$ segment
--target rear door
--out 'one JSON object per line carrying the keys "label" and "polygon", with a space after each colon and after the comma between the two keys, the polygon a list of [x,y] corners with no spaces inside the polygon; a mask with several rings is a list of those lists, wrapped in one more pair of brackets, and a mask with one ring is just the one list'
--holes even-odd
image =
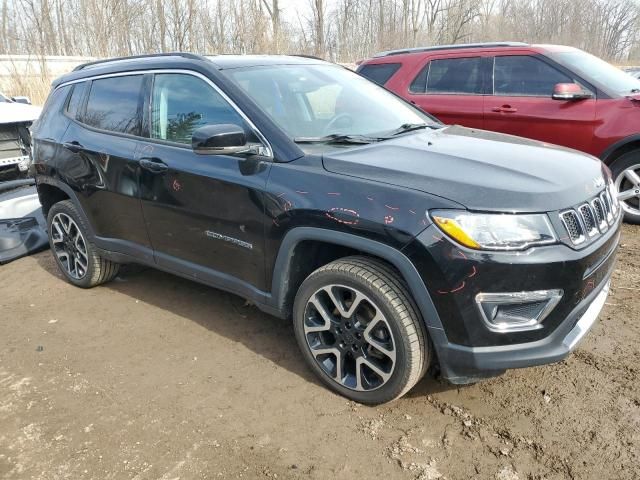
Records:
{"label": "rear door", "polygon": [[427,59],[415,73],[407,91],[403,96],[426,112],[435,116],[445,124],[457,124],[474,128],[483,128],[484,103],[485,61],[482,55],[461,54],[443,57],[436,56]]}
{"label": "rear door", "polygon": [[137,138],[141,133],[141,118],[143,74],[130,74],[97,79],[76,84],[66,106],[66,114],[72,120],[64,136],[58,156],[61,171],[69,177],[64,180],[77,191],[79,200],[97,236],[118,242],[118,251],[139,255],[139,246],[150,247],[144,223],[140,201],[138,161],[135,157]]}
{"label": "rear door", "polygon": [[249,142],[258,142],[257,136],[240,113],[211,81],[196,73],[155,73],[150,95],[147,96],[148,140],[139,146],[137,156],[143,164],[141,172],[141,190],[144,215],[157,263],[166,268],[189,275],[199,272],[199,276],[215,281],[227,275],[253,286],[264,289],[264,218],[263,193],[271,164],[270,159],[257,156],[210,155],[196,154],[191,147],[191,135],[200,126],[216,124],[234,124],[244,127]]}
{"label": "rear door", "polygon": [[[573,101],[552,100],[553,87],[559,83],[579,83],[573,76],[553,65],[541,56],[518,54],[496,55],[493,60],[492,77],[493,95],[485,97],[485,129],[534,139],[586,151],[590,148],[593,137],[596,108],[596,98]],[[581,85],[584,89],[589,90],[586,85]]]}

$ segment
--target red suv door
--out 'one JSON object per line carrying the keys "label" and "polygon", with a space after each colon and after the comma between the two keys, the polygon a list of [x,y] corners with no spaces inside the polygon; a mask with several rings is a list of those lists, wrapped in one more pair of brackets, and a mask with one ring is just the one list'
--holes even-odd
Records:
{"label": "red suv door", "polygon": [[[593,98],[580,100],[554,100],[552,96],[555,85],[559,83],[578,83],[573,77],[563,72],[539,56],[523,54],[495,55],[493,60],[492,77],[493,95],[486,96],[484,107],[484,129],[511,134],[569,147],[584,151],[589,151],[593,140],[596,110],[595,93]],[[585,85],[581,85],[584,90],[590,90]]]}
{"label": "red suv door", "polygon": [[483,99],[485,70],[483,55],[465,54],[427,57],[421,63],[419,68],[415,69],[410,85],[404,87],[402,95],[425,111],[435,116],[445,124],[458,124],[475,128],[483,128]]}

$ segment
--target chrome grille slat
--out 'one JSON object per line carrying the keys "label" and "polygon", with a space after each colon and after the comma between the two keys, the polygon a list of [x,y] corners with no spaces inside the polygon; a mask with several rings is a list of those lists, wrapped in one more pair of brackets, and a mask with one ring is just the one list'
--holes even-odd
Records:
{"label": "chrome grille slat", "polygon": [[569,235],[570,240],[576,245],[581,243],[585,241],[585,232],[581,222],[577,213],[575,210],[569,210],[561,213],[561,219]]}
{"label": "chrome grille slat", "polygon": [[599,234],[603,234],[608,231],[615,222],[619,216],[619,211],[614,202],[608,189],[605,189],[589,201],[573,208],[561,211],[559,214],[561,221],[565,228],[571,243],[575,245],[579,245]]}
{"label": "chrome grille slat", "polygon": [[592,208],[590,204],[586,203],[577,208],[582,218],[583,224],[585,228],[587,235],[591,237],[598,233],[598,227],[596,223],[595,216]]}

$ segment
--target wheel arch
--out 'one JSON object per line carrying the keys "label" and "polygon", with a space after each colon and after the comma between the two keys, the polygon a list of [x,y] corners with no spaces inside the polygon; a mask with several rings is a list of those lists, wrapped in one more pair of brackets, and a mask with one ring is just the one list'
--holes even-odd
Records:
{"label": "wheel arch", "polygon": [[640,150],[640,134],[637,134],[626,137],[611,145],[600,155],[600,159],[609,167],[613,162],[626,153],[636,150]]}
{"label": "wheel arch", "polygon": [[54,204],[64,200],[69,200],[73,203],[87,228],[91,237],[95,237],[93,228],[86,215],[73,189],[67,185],[53,178],[47,177],[36,178],[36,186],[43,213],[46,219],[50,209]]}
{"label": "wheel arch", "polygon": [[[423,281],[415,267],[407,257],[398,249],[384,243],[347,233],[312,227],[297,227],[286,233],[279,250],[272,275],[272,297],[276,308],[285,318],[290,316],[294,298],[299,286],[308,275],[321,265],[315,266],[319,259],[323,265],[338,258],[355,254],[361,254],[376,257],[395,267],[405,281],[426,325],[432,336],[440,337],[444,332],[437,310]],[[325,245],[328,250],[312,257],[317,260],[304,265],[304,254],[310,252],[305,248],[318,248],[317,245]]]}

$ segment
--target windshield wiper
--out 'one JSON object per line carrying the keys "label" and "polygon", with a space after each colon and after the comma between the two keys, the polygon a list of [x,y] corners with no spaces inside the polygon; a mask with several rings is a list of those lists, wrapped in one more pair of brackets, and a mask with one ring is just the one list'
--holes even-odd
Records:
{"label": "windshield wiper", "polygon": [[436,126],[432,124],[422,123],[418,123],[414,124],[410,123],[407,123],[402,125],[396,129],[389,132],[389,136],[393,136],[421,129],[428,128],[433,128]]}
{"label": "windshield wiper", "polygon": [[379,141],[379,138],[369,137],[360,135],[331,134],[326,136],[318,137],[295,137],[293,142],[300,143],[313,143],[336,144],[367,144]]}

